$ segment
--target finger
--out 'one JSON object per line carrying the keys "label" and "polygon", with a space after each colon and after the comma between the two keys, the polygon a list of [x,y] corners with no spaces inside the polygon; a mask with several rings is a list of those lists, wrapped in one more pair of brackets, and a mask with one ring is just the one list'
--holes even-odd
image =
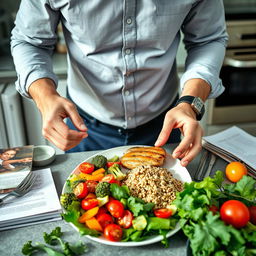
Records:
{"label": "finger", "polygon": [[181,161],[181,165],[183,166],[187,166],[189,162],[190,162],[195,158],[197,154],[201,151],[202,147],[200,136],[197,136],[194,143],[190,149],[184,157],[182,157]]}
{"label": "finger", "polygon": [[[194,142],[196,136],[198,136],[197,130],[201,131],[201,127],[199,125],[197,121],[191,120],[189,124],[185,127],[183,129],[184,136],[180,143],[173,152],[172,156],[175,158],[177,158],[179,157],[187,151],[192,143]],[[201,139],[201,134],[200,137]]]}
{"label": "finger", "polygon": [[64,151],[68,150],[74,147],[80,143],[83,138],[82,135],[79,139],[79,136],[77,139],[71,140],[64,139],[56,130],[52,129],[50,133],[46,133],[48,134],[44,137],[47,139],[59,148]]}
{"label": "finger", "polygon": [[174,126],[174,121],[173,119],[169,117],[168,112],[165,117],[162,129],[155,143],[156,148],[157,147],[162,146],[167,142],[170,135]]}
{"label": "finger", "polygon": [[78,130],[83,131],[87,131],[87,129],[86,125],[85,125],[83,120],[79,114],[74,104],[70,102],[68,102],[65,106],[67,113],[73,123]]}
{"label": "finger", "polygon": [[64,139],[71,140],[76,140],[80,138],[82,136],[84,138],[88,136],[87,131],[77,131],[69,128],[67,124],[61,119],[57,120],[59,121],[54,122],[53,129],[54,127],[55,131],[59,133]]}

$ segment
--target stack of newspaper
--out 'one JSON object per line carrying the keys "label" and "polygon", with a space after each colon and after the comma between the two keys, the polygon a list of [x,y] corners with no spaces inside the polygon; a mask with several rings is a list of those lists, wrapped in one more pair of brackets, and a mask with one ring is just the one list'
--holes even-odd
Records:
{"label": "stack of newspaper", "polygon": [[236,126],[231,127],[221,132],[212,135],[203,137],[203,147],[208,150],[217,155],[228,162],[234,161],[238,161],[242,162],[247,166],[248,170],[248,174],[256,179],[256,137],[253,136]]}

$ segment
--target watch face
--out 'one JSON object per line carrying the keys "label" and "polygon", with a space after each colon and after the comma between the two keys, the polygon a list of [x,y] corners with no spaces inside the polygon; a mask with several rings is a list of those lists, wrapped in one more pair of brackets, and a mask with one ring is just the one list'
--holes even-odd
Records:
{"label": "watch face", "polygon": [[199,114],[203,114],[203,109],[204,105],[203,101],[199,98],[197,98],[195,97],[192,103],[192,105],[197,113]]}

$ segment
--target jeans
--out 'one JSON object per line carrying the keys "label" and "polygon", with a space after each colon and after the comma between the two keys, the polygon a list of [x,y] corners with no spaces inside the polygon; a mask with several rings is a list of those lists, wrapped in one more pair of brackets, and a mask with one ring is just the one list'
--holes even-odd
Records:
{"label": "jeans", "polygon": [[[78,111],[88,129],[88,137],[84,139],[75,147],[65,152],[68,153],[98,150],[102,150],[120,146],[131,145],[144,145],[153,146],[157,139],[162,127],[165,115],[168,110],[165,111],[157,117],[147,123],[132,129],[125,129],[104,123],[92,117],[79,108],[78,107]],[[180,133],[179,129],[174,129],[171,134],[167,143],[175,143],[180,142]],[[68,119],[67,124],[70,129],[76,129],[70,119]]]}

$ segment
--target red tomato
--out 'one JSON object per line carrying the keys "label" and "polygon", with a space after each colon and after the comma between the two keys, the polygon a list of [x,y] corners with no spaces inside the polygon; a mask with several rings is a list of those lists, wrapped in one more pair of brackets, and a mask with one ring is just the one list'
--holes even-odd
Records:
{"label": "red tomato", "polygon": [[250,215],[250,222],[255,225],[256,225],[256,206],[251,206],[247,209],[249,209]]}
{"label": "red tomato", "polygon": [[213,214],[214,215],[219,211],[218,207],[215,205],[211,205],[209,208],[209,212],[210,210]]}
{"label": "red tomato", "polygon": [[241,202],[237,200],[228,200],[221,206],[220,211],[220,216],[221,218],[225,223],[233,225],[236,228],[241,228],[245,226],[248,222],[250,217],[250,214],[248,209],[246,205]]}
{"label": "red tomato", "polygon": [[109,201],[106,205],[107,208],[110,213],[113,217],[118,218],[123,217],[124,213],[124,208],[123,204],[119,201],[114,199],[114,200]]}
{"label": "red tomato", "polygon": [[95,191],[95,189],[98,183],[97,181],[89,180],[88,180],[84,183],[86,183],[88,190],[90,193],[94,193]]}
{"label": "red tomato", "polygon": [[97,199],[90,198],[88,199],[83,199],[81,202],[81,206],[84,210],[88,210],[93,208],[97,206],[98,206],[99,203]]}
{"label": "red tomato", "polygon": [[104,237],[109,240],[112,241],[120,241],[122,238],[123,233],[122,229],[119,225],[115,224],[108,224],[104,229]]}
{"label": "red tomato", "polygon": [[94,165],[90,163],[86,162],[84,162],[79,165],[79,170],[83,173],[89,174],[93,172],[94,170]]}
{"label": "red tomato", "polygon": [[115,183],[116,180],[114,175],[112,174],[108,174],[104,176],[101,180],[101,182]]}
{"label": "red tomato", "polygon": [[121,162],[119,161],[117,162],[107,162],[107,168],[111,167],[114,163],[115,164],[121,165]]}
{"label": "red tomato", "polygon": [[86,183],[82,182],[80,182],[75,188],[73,191],[77,198],[81,199],[87,196],[88,192],[89,193]]}
{"label": "red tomato", "polygon": [[160,208],[162,209],[158,209],[154,210],[154,214],[156,217],[163,218],[170,218],[168,217],[172,216],[172,210],[170,209],[164,208]]}
{"label": "red tomato", "polygon": [[133,215],[129,210],[125,210],[124,213],[123,217],[117,219],[119,220],[117,221],[118,223],[121,227],[126,229],[132,226]]}
{"label": "red tomato", "polygon": [[107,209],[103,206],[99,208],[97,215],[98,216],[104,213],[108,213]]}
{"label": "red tomato", "polygon": [[97,219],[103,229],[109,224],[115,223],[114,222],[112,216],[106,213],[100,213],[102,214],[97,214]]}

